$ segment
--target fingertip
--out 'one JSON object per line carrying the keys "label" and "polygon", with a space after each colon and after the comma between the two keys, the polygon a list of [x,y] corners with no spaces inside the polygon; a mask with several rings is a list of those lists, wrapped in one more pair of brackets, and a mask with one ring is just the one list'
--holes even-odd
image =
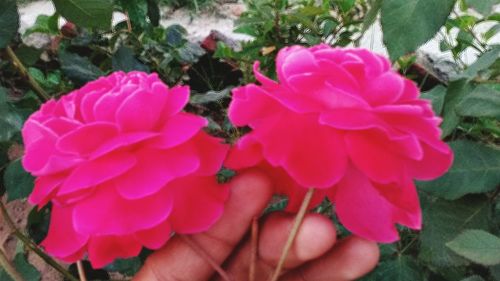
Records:
{"label": "fingertip", "polygon": [[[245,197],[249,201],[255,202],[255,201],[267,203],[267,202],[271,197],[273,193],[273,188],[272,183],[269,177],[264,173],[256,169],[249,169],[234,177],[229,183],[231,187],[232,193],[232,197],[238,196]],[[235,198],[231,200],[236,201]]]}
{"label": "fingertip", "polygon": [[359,278],[372,271],[377,265],[379,261],[380,255],[380,251],[377,243],[357,236],[351,236],[343,240],[343,243],[347,244],[342,249],[346,257],[350,258],[353,262],[350,264],[354,264],[354,260],[359,265],[355,267],[351,267],[351,270],[346,270],[345,275],[346,279],[353,280]]}
{"label": "fingertip", "polygon": [[314,259],[322,255],[332,247],[336,241],[336,230],[332,222],[327,218],[319,214],[308,214],[305,218],[299,230],[295,241],[293,251],[294,249],[296,255],[299,260],[306,261]]}

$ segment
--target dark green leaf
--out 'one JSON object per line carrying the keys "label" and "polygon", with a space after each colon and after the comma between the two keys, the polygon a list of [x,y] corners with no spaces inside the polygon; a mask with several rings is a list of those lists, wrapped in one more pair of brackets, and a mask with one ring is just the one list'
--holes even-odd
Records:
{"label": "dark green leaf", "polygon": [[135,30],[142,30],[146,27],[147,23],[146,19],[148,11],[148,2],[141,0],[121,0],[120,2],[123,9],[127,12],[133,28]]}
{"label": "dark green leaf", "polygon": [[490,271],[493,278],[493,280],[498,281],[500,281],[500,265],[498,265],[490,267]]}
{"label": "dark green leaf", "polygon": [[488,192],[494,189],[500,182],[500,150],[480,143],[466,140],[458,140],[450,143],[455,155],[454,163],[450,170],[443,176],[436,180],[428,182],[419,182],[418,186],[435,195],[443,198],[453,200],[461,197],[467,194]]}
{"label": "dark green leaf", "polygon": [[500,238],[483,230],[468,229],[463,232],[454,239],[446,244],[451,249],[456,253],[476,263],[482,264],[487,266],[500,264]]}
{"label": "dark green leaf", "polygon": [[484,281],[484,280],[481,276],[475,275],[471,276],[470,276],[461,280],[462,281]]}
{"label": "dark green leaf", "polygon": [[10,42],[12,38],[16,35],[19,28],[19,15],[16,2],[15,0],[2,0],[0,3],[0,49],[5,48]]}
{"label": "dark green leaf", "polygon": [[113,9],[113,2],[110,0],[52,0],[58,13],[69,21],[81,27],[91,28],[110,29]]}
{"label": "dark green leaf", "polygon": [[27,172],[23,168],[20,160],[19,159],[10,163],[7,167],[5,171],[4,178],[4,183],[7,193],[8,197],[8,201],[26,198],[32,192],[34,184],[34,178]]}
{"label": "dark green leaf", "polygon": [[400,57],[414,51],[420,46],[432,38],[445,23],[454,5],[455,0],[441,0],[437,1],[419,0],[384,0],[382,4],[381,13],[381,21],[383,32],[384,42],[388,49],[391,59],[395,60]]}
{"label": "dark green leaf", "polygon": [[43,51],[42,49],[37,49],[32,47],[24,46],[26,45],[21,45],[20,47],[15,50],[15,52],[18,57],[25,66],[30,66],[36,63],[40,57]]}
{"label": "dark green leaf", "polygon": [[495,117],[500,118],[500,92],[493,89],[489,87],[483,86],[477,86],[471,94],[468,95],[457,105],[456,109],[459,115],[465,116],[478,117]]}
{"label": "dark green leaf", "polygon": [[421,98],[430,100],[432,102],[432,106],[433,110],[437,115],[441,114],[447,89],[443,86],[442,85],[438,85],[431,90],[427,92],[425,92],[421,94]]}
{"label": "dark green leaf", "polygon": [[157,0],[147,0],[148,7],[148,11],[147,14],[153,26],[159,26],[160,20],[160,10],[159,5]]}
{"label": "dark green leaf", "polygon": [[123,72],[138,71],[149,72],[149,68],[145,65],[140,62],[135,56],[133,50],[125,46],[121,46],[115,53],[112,58],[112,63],[113,71],[125,71]]}
{"label": "dark green leaf", "polygon": [[23,124],[23,120],[19,113],[15,111],[10,103],[8,103],[7,90],[4,88],[0,87],[0,117],[1,115],[0,122],[0,143],[9,141],[15,134],[19,132]]}
{"label": "dark green leaf", "polygon": [[119,259],[108,265],[105,269],[111,272],[118,272],[127,276],[134,276],[139,270],[142,265],[141,261],[139,257],[133,257],[135,258],[123,259]]}
{"label": "dark green leaf", "polygon": [[[41,276],[37,269],[32,265],[28,262],[26,257],[23,253],[19,252],[20,253],[17,253],[13,261],[13,264],[15,268],[21,275],[24,279],[26,281],[36,281],[40,280]],[[0,266],[0,280],[5,281],[15,281],[4,271],[3,271]]]}
{"label": "dark green leaf", "polygon": [[49,227],[50,219],[51,204],[48,204],[38,211],[38,208],[33,208],[29,214],[27,222],[26,229],[29,235],[33,240],[37,244],[41,243],[46,236],[48,232]]}
{"label": "dark green leaf", "polygon": [[495,62],[500,56],[500,46],[495,46],[490,50],[482,55],[471,65],[462,73],[453,78],[454,80],[463,79],[472,79],[476,77],[480,72],[488,68],[495,63]]}
{"label": "dark green leaf", "polygon": [[483,229],[487,230],[490,209],[490,205],[486,197],[478,196],[470,196],[454,201],[449,201],[438,199],[432,199],[427,196],[420,196],[422,201],[423,215],[424,226],[420,235],[420,241],[421,245],[419,255],[419,259],[435,267],[463,266],[469,263],[467,260],[459,256],[449,249],[445,244],[455,238],[457,234],[467,228]]}
{"label": "dark green leaf", "polygon": [[442,113],[443,121],[441,125],[443,138],[447,136],[452,133],[459,123],[461,119],[456,111],[456,107],[463,99],[466,96],[472,92],[474,88],[474,86],[466,80],[462,78],[462,80],[453,81],[449,83],[446,94]]}
{"label": "dark green leaf", "polygon": [[381,262],[374,271],[359,281],[384,281],[388,280],[395,281],[420,281],[424,280],[422,273],[422,271],[413,257],[409,256],[399,256],[395,259]]}
{"label": "dark green leaf", "polygon": [[82,57],[76,54],[67,52],[60,52],[59,57],[61,65],[61,69],[66,76],[74,82],[78,84],[82,84],[96,79],[104,74],[101,70],[90,62],[90,60],[85,57]]}
{"label": "dark green leaf", "polygon": [[177,52],[179,56],[180,61],[184,63],[193,63],[197,61],[199,57],[205,54],[205,50],[202,48],[197,44],[189,42],[188,42],[181,47],[177,49]]}

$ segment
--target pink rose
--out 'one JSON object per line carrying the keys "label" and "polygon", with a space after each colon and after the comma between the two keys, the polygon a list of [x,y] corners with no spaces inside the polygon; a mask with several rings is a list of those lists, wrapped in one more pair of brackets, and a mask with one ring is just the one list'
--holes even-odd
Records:
{"label": "pink rose", "polygon": [[418,230],[421,226],[421,212],[413,179],[431,180],[445,173],[452,163],[452,151],[440,138],[440,118],[435,116],[428,101],[419,99],[419,91],[413,82],[393,71],[388,60],[367,50],[332,48],[326,45],[320,45],[310,48],[295,46],[282,49],[278,54],[276,66],[279,83],[259,74],[257,62],[254,67],[255,76],[261,85],[251,84],[235,89],[229,111],[230,120],[237,126],[249,126],[252,130],[240,140],[226,162],[227,167],[242,169],[256,166],[266,170],[275,180],[277,192],[287,194],[290,198],[289,210],[296,210],[308,188],[316,188],[315,204],[319,202],[326,196],[335,204],[335,209],[340,222],[353,233],[372,240],[383,242],[391,242],[398,239],[396,223]]}
{"label": "pink rose", "polygon": [[208,124],[204,118],[181,111],[189,100],[189,87],[175,87],[170,89],[154,74],[117,72],[99,79],[64,96],[58,101],[50,100],[29,118],[22,131],[26,149],[22,165],[38,179],[28,201],[41,207],[50,201],[53,203],[51,221],[48,235],[42,244],[48,253],[67,262],[73,262],[82,258],[85,252],[94,267],[101,267],[117,259],[137,256],[143,247],[157,249],[165,244],[173,231],[180,233],[193,233],[206,230],[221,216],[224,203],[228,196],[228,187],[217,183],[215,175],[219,170],[229,148],[219,139],[210,136],[201,129]]}

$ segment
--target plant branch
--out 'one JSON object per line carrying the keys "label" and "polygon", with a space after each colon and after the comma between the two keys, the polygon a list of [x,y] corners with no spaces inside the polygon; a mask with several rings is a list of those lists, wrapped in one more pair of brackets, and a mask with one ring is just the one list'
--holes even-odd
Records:
{"label": "plant branch", "polygon": [[1,199],[0,201],[0,210],[7,224],[11,230],[13,235],[21,241],[22,241],[25,246],[39,256],[48,264],[58,271],[67,279],[71,281],[79,281],[71,274],[58,263],[49,256],[44,252],[31,240],[27,237],[16,227],[14,223],[10,217],[6,208]]}
{"label": "plant branch", "polygon": [[80,281],[87,281],[86,274],[85,276],[85,271],[81,260],[80,260],[75,264],[77,264],[77,268],[79,276]]}
{"label": "plant branch", "polygon": [[0,264],[8,275],[15,281],[24,281],[24,279],[21,275],[9,261],[6,255],[2,249],[0,249]]}
{"label": "plant branch", "polygon": [[51,98],[45,91],[34,79],[28,72],[27,70],[10,46],[7,46],[6,49],[7,53],[13,64],[17,69],[21,75],[27,79],[31,87],[42,101],[46,101],[50,99]]}
{"label": "plant branch", "polygon": [[270,279],[272,281],[277,281],[283,268],[285,262],[289,252],[292,246],[296,236],[299,230],[308,208],[314,193],[314,188],[310,188],[307,192],[303,200],[298,213],[295,218],[294,223],[282,252],[280,259],[276,268],[273,274]]}

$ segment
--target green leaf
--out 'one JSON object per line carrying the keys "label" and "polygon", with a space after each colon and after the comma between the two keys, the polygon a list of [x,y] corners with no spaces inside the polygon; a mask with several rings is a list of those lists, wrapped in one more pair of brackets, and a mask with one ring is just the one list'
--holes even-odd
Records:
{"label": "green leaf", "polygon": [[139,270],[142,265],[141,261],[139,257],[133,257],[135,258],[123,259],[118,259],[116,260],[112,263],[105,267],[105,269],[111,272],[118,272],[127,276],[134,276]]}
{"label": "green leaf", "polygon": [[45,15],[39,15],[36,19],[34,25],[27,29],[23,35],[24,36],[26,36],[33,33],[43,33],[52,35],[56,35],[59,34],[59,30],[58,25],[59,16],[56,12],[55,14],[51,16]]}
{"label": "green leaf", "polygon": [[15,0],[2,0],[0,3],[0,49],[5,48],[10,42],[12,38],[16,35],[19,28],[19,15],[16,2]]}
{"label": "green leaf", "polygon": [[498,265],[490,267],[490,272],[493,278],[493,280],[498,281],[500,281],[500,265]]}
{"label": "green leaf", "polygon": [[476,77],[482,71],[488,68],[494,64],[496,60],[500,57],[500,46],[496,46],[482,55],[471,65],[462,73],[454,77],[453,80],[466,79],[472,79]]}
{"label": "green leaf", "polygon": [[443,122],[441,125],[442,131],[442,138],[446,137],[453,132],[453,131],[461,121],[461,117],[457,114],[456,107],[465,97],[473,91],[474,86],[465,79],[449,82],[442,112]]}
{"label": "green leaf", "polygon": [[419,0],[384,0],[382,4],[381,13],[381,20],[384,42],[388,49],[391,59],[395,60],[400,57],[414,51],[421,45],[425,43],[433,37],[445,23],[454,5],[455,0],[441,0],[437,1]]}
{"label": "green leaf", "polygon": [[135,30],[142,30],[146,27],[147,23],[146,19],[148,11],[148,5],[146,1],[140,0],[121,0],[120,2],[123,9],[127,12],[133,28]]}
{"label": "green leaf", "polygon": [[381,262],[374,271],[359,281],[384,281],[388,280],[395,281],[419,281],[424,280],[423,276],[422,271],[418,265],[416,260],[410,256],[398,256],[397,258],[390,260]]}
{"label": "green leaf", "polygon": [[483,15],[489,15],[492,11],[493,5],[498,4],[500,3],[500,1],[498,0],[465,0],[466,4],[475,10]]}
{"label": "green leaf", "polygon": [[27,172],[23,169],[20,158],[10,163],[7,167],[5,171],[4,178],[4,183],[7,193],[8,197],[8,201],[26,198],[32,192],[34,184],[34,178]]}
{"label": "green leaf", "polygon": [[424,92],[421,94],[421,98],[430,100],[432,104],[433,111],[438,115],[440,115],[441,114],[447,89],[447,88],[441,85],[438,85],[431,90],[427,92]]}
{"label": "green leaf", "polygon": [[133,50],[125,46],[121,46],[115,53],[112,58],[112,63],[113,71],[123,71],[127,72],[134,71],[138,71],[149,72],[149,68],[145,65],[140,62],[135,56]]}
{"label": "green leaf", "polygon": [[[21,275],[26,281],[36,281],[40,280],[41,276],[37,269],[32,265],[28,262],[26,257],[23,252],[18,252],[20,253],[17,253],[13,261],[13,265],[15,268]],[[15,281],[3,270],[0,266],[0,280],[5,281]]]}
{"label": "green leaf", "polygon": [[160,10],[159,5],[157,0],[147,0],[147,5],[148,3],[147,10],[147,14],[150,20],[152,25],[156,27],[159,26],[160,22]]}
{"label": "green leaf", "polygon": [[176,48],[181,46],[185,44],[186,40],[184,37],[187,33],[187,31],[181,25],[175,24],[168,27],[167,26],[166,33],[166,43],[172,47]]}
{"label": "green leaf", "polygon": [[104,72],[100,70],[97,66],[93,65],[88,58],[80,56],[76,54],[63,51],[59,53],[59,57],[63,73],[71,80],[77,84],[83,84],[90,81],[97,79],[99,77],[104,75]]}
{"label": "green leaf", "polygon": [[371,0],[370,3],[370,8],[363,21],[362,31],[361,32],[363,33],[371,27],[376,20],[382,5],[382,0]]}
{"label": "green leaf", "polygon": [[23,120],[19,113],[15,111],[10,103],[8,103],[7,91],[4,87],[0,87],[0,117],[1,115],[0,122],[0,143],[9,141],[15,134],[19,132],[23,124]]}
{"label": "green leaf", "polygon": [[462,116],[481,117],[495,117],[500,118],[500,92],[486,86],[481,85],[476,87],[472,93],[468,95],[457,105],[456,109],[458,114]]}
{"label": "green leaf", "polygon": [[81,27],[92,28],[98,28],[108,30],[111,26],[113,7],[113,1],[109,0],[52,0],[56,8],[57,12],[69,21]]}
{"label": "green leaf", "polygon": [[456,253],[476,263],[488,266],[500,264],[500,238],[483,230],[467,229],[453,240],[445,244]]}
{"label": "green leaf", "polygon": [[488,192],[495,189],[500,182],[500,150],[480,143],[466,140],[460,140],[449,143],[454,152],[455,157],[453,165],[449,171],[443,176],[436,180],[428,182],[419,182],[418,186],[424,190],[442,198],[453,200],[461,197],[467,194]]}
{"label": "green leaf", "polygon": [[481,229],[487,230],[489,224],[488,221],[491,206],[486,197],[480,196],[470,196],[454,201],[449,201],[431,198],[427,195],[421,193],[424,226],[420,234],[420,250],[418,258],[423,261],[435,267],[463,266],[469,264],[467,260],[459,256],[449,249],[445,244],[455,238],[456,234],[468,228]]}
{"label": "green leaf", "polygon": [[40,57],[43,52],[43,49],[37,49],[32,47],[24,46],[26,45],[22,45],[16,49],[15,52],[16,55],[21,61],[25,66],[30,66],[36,63]]}
{"label": "green leaf", "polygon": [[484,280],[481,276],[475,275],[471,276],[470,276],[461,280],[462,281],[484,281]]}
{"label": "green leaf", "polygon": [[179,60],[183,63],[193,63],[197,61],[198,61],[199,57],[205,54],[205,50],[202,48],[197,44],[190,42],[188,42],[176,50],[178,55]]}

